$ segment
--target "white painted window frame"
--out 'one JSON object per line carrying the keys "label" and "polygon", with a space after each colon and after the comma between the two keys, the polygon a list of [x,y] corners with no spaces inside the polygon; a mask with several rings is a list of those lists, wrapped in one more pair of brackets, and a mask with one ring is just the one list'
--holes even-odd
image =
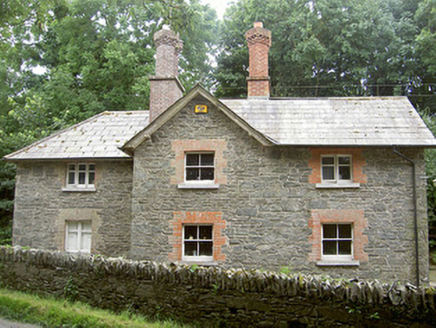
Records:
{"label": "white painted window frame", "polygon": [[[351,155],[341,154],[331,154],[327,155],[322,155],[321,158],[321,179],[323,183],[333,183],[342,184],[340,183],[347,184],[352,183],[353,179],[353,164],[352,160],[353,160]],[[323,178],[323,168],[326,167],[334,167],[334,179],[332,180],[328,180]],[[339,168],[342,167],[346,167],[344,166],[349,166],[350,170],[350,179],[340,179],[339,176]],[[334,159],[334,164],[330,165],[332,164],[327,165],[322,163],[323,158],[327,158],[329,157],[333,157]],[[350,159],[350,163],[346,165],[344,164],[339,164],[339,158],[341,158],[342,157],[346,157]]]}
{"label": "white painted window frame", "polygon": [[[184,159],[184,182],[178,185],[178,189],[218,189],[220,185],[215,183],[216,175],[216,155],[214,151],[191,151],[185,152]],[[213,179],[209,180],[187,180],[187,168],[199,168],[200,170],[203,168],[213,168],[214,172]],[[187,156],[191,154],[200,155],[207,154],[211,154],[214,156],[213,161],[213,165],[203,165],[193,166],[187,166]]]}
{"label": "white painted window frame", "polygon": [[[326,155],[321,155],[320,160],[320,167],[321,183],[317,183],[315,187],[320,189],[327,188],[360,188],[360,183],[353,182],[353,160],[352,155],[346,154],[324,154]],[[350,166],[350,179],[339,179],[339,166]],[[334,166],[334,180],[328,180],[323,178],[323,171],[324,167],[330,167]],[[346,157],[350,158],[350,165],[339,164],[339,157]],[[334,158],[334,164],[327,165],[322,163],[323,158],[332,157]]]}
{"label": "white painted window frame", "polygon": [[[354,228],[352,223],[340,222],[342,223],[332,222],[326,222],[321,225],[321,257],[322,261],[332,262],[333,261],[345,262],[349,262],[353,261],[354,257]],[[338,248],[339,241],[350,241],[351,254],[343,255],[338,254],[334,255],[324,255],[324,241],[335,241]],[[324,238],[324,225],[336,225],[337,233],[337,238]],[[341,225],[346,225],[350,226],[351,230],[351,234],[350,238],[340,238],[338,228]]]}
{"label": "white painted window frame", "polygon": [[[67,163],[66,182],[66,187],[62,191],[94,191],[96,190],[95,186],[96,164],[94,163]],[[79,174],[85,172],[85,183],[79,183]],[[74,182],[70,184],[70,179],[69,177],[70,173],[74,173]],[[90,183],[90,174],[94,174],[94,183]],[[80,170],[80,166],[85,165],[85,170]],[[74,169],[71,169],[70,166],[74,166]],[[93,166],[93,169],[90,167]]]}
{"label": "white painted window frame", "polygon": [[[214,243],[213,236],[214,231],[213,226],[213,224],[203,224],[199,223],[201,224],[183,224],[182,229],[182,261],[189,262],[206,262],[210,263],[213,262]],[[197,250],[199,246],[198,246],[201,241],[205,241],[212,242],[212,255],[210,256],[189,256],[185,255],[185,241],[188,240],[191,242],[196,242],[197,244]],[[208,226],[212,227],[212,238],[210,239],[200,239],[199,236],[199,227],[201,226]],[[187,226],[193,227],[193,226],[197,227],[197,239],[185,239],[185,227],[189,227]]]}
{"label": "white painted window frame", "polygon": [[[84,249],[82,243],[83,239],[83,235],[88,234],[90,235],[90,248],[92,243],[92,221],[90,220],[74,221],[76,220],[69,220],[65,222],[65,251],[72,253],[84,253],[89,254],[91,251],[91,249]],[[73,248],[69,243],[69,235],[75,233],[76,235],[77,249]],[[85,223],[88,223],[91,227],[90,231],[84,228]],[[71,227],[72,224],[77,224],[77,230]]]}

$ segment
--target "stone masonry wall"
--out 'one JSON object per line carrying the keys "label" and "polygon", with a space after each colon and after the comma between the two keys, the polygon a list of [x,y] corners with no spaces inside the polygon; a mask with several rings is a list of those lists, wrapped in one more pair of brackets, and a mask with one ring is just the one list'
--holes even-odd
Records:
{"label": "stone masonry wall", "polygon": [[132,161],[93,161],[96,165],[96,192],[72,192],[62,191],[66,180],[66,171],[68,162],[41,162],[33,163],[21,162],[17,164],[17,179],[15,201],[13,236],[13,244],[18,245],[50,250],[65,250],[65,221],[70,220],[92,220],[92,253],[119,256],[128,254],[130,247],[131,202],[132,178]]}
{"label": "stone masonry wall", "polygon": [[86,302],[94,306],[118,311],[127,310],[153,317],[170,317],[189,323],[197,322],[206,327],[330,327],[334,326],[355,327],[430,327],[436,326],[435,290],[430,288],[416,289],[412,286],[395,283],[382,284],[376,280],[370,281],[347,280],[303,275],[289,275],[253,270],[224,270],[212,267],[206,268],[158,264],[154,262],[138,262],[89,256],[74,257],[65,253],[0,247],[0,279],[2,286],[11,289],[48,295],[65,297]]}
{"label": "stone masonry wall", "polygon": [[[316,184],[309,181],[312,171],[310,164],[312,151],[306,148],[278,147],[264,147],[204,99],[198,98],[191,102],[140,146],[135,150],[134,163],[132,241],[131,256],[135,259],[161,261],[174,260],[174,240],[181,240],[180,236],[174,236],[172,222],[176,213],[219,213],[226,227],[220,232],[226,243],[219,248],[224,260],[216,262],[224,268],[252,268],[275,269],[285,266],[296,272],[332,275],[336,277],[357,277],[367,279],[398,280],[416,283],[415,268],[411,166],[389,148],[362,148],[360,162],[364,163],[360,187],[352,189],[317,189]],[[344,213],[357,213],[365,220],[359,225],[361,257],[359,266],[318,266],[314,255],[312,214],[332,210]],[[211,140],[225,145],[221,167],[223,180],[218,189],[180,189],[173,182],[178,180],[178,170],[174,165],[177,161],[174,143],[182,144],[188,140]],[[421,282],[428,282],[428,257],[425,188],[424,181],[418,178],[420,263]],[[417,177],[424,175],[423,151],[419,149],[400,149],[408,156],[417,162]],[[194,107],[198,104],[209,105],[209,114],[194,114]]]}

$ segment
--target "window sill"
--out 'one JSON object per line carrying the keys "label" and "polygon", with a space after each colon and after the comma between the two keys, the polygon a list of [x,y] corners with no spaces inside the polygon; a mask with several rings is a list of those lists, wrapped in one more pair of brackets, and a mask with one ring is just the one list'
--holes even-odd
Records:
{"label": "window sill", "polygon": [[349,260],[320,260],[322,261],[318,261],[317,264],[319,266],[359,266],[360,264],[360,262],[359,261]]}
{"label": "window sill", "polygon": [[187,182],[179,184],[178,185],[178,189],[218,189],[220,185],[213,182],[203,183],[205,182],[190,182],[186,183]]}
{"label": "window sill", "polygon": [[94,187],[78,188],[80,187],[63,187],[62,190],[64,192],[96,192],[96,188]]}
{"label": "window sill", "polygon": [[180,260],[182,261],[177,261],[176,264],[185,265],[190,265],[207,266],[217,266],[218,264],[217,262],[213,261],[203,261],[185,260]]}
{"label": "window sill", "polygon": [[360,183],[348,183],[344,184],[330,183],[317,183],[316,186],[317,189],[343,189],[360,188]]}

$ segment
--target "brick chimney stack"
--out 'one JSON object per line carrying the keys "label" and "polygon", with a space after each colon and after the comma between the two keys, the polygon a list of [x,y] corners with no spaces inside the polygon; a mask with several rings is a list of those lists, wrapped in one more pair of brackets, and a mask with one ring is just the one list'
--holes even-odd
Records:
{"label": "brick chimney stack", "polygon": [[263,27],[263,22],[255,22],[254,27],[246,32],[245,36],[247,41],[249,52],[249,77],[247,78],[248,98],[253,97],[268,98],[270,95],[270,80],[268,72],[268,55],[271,44],[271,32]]}
{"label": "brick chimney stack", "polygon": [[183,43],[175,33],[168,28],[165,24],[162,29],[154,34],[154,41],[156,48],[156,67],[155,76],[150,76],[150,122],[153,120],[174,103],[183,96],[184,89],[178,78],[178,56],[183,47]]}

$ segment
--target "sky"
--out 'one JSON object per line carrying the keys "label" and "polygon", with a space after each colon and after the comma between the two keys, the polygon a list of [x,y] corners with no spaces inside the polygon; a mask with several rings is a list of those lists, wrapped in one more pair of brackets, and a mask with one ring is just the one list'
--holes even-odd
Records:
{"label": "sky", "polygon": [[228,6],[228,3],[230,3],[234,1],[235,0],[202,0],[200,1],[204,4],[209,4],[211,8],[215,9],[217,13],[219,19],[222,19],[225,10]]}

